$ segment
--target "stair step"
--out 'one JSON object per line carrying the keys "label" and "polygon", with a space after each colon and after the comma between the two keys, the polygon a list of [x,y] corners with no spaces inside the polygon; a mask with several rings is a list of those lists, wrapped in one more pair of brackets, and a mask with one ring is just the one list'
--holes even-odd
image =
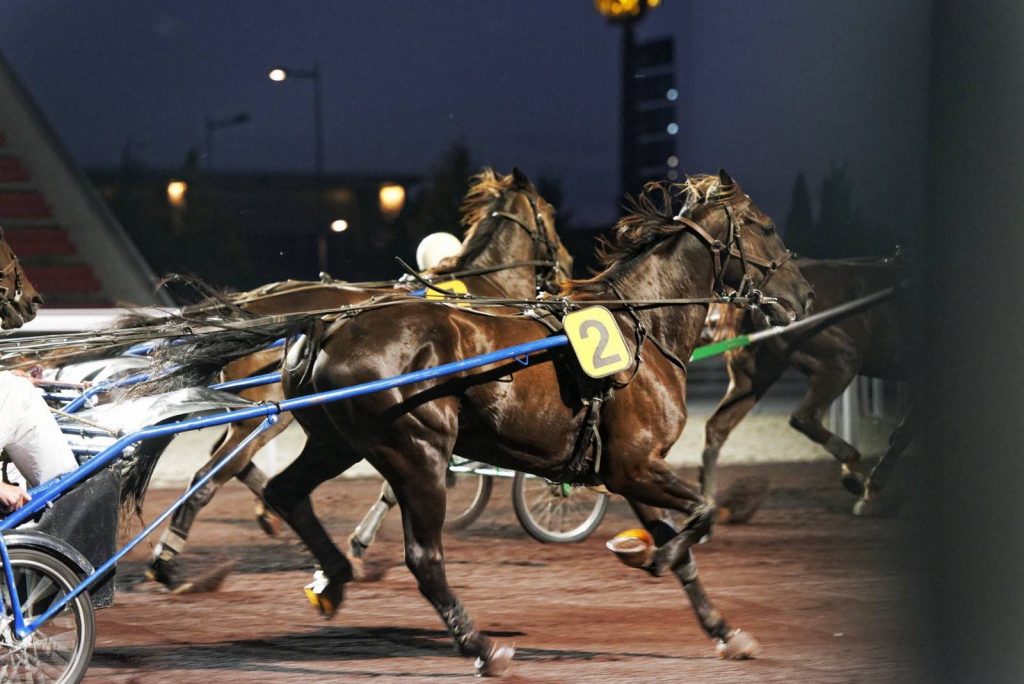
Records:
{"label": "stair step", "polygon": [[62,228],[53,224],[27,227],[7,227],[5,234],[8,242],[21,259],[27,263],[35,257],[50,255],[74,255],[76,251],[67,232]]}
{"label": "stair step", "polygon": [[27,168],[22,163],[20,158],[12,156],[0,156],[0,184],[19,183],[28,183],[30,180],[30,175]]}
{"label": "stair step", "polygon": [[52,210],[41,192],[34,191],[0,191],[0,222],[9,219],[35,219],[52,217]]}

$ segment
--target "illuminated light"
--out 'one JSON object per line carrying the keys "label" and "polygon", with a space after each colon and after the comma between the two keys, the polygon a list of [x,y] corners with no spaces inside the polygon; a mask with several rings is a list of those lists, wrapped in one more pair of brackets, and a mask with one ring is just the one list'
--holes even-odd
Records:
{"label": "illuminated light", "polygon": [[678,166],[679,160],[676,155],[672,155],[667,158],[666,163],[670,168],[674,168]]}
{"label": "illuminated light", "polygon": [[674,101],[678,99],[678,91],[674,88],[670,88],[666,93],[666,99],[670,101]]}
{"label": "illuminated light", "polygon": [[184,181],[174,180],[168,183],[166,191],[169,204],[175,207],[180,207],[184,205],[185,201],[185,197],[188,189],[188,184]]}
{"label": "illuminated light", "polygon": [[403,208],[406,197],[406,192],[404,187],[398,184],[390,183],[381,186],[379,190],[379,202],[381,214],[389,218],[393,218],[398,216]]}
{"label": "illuminated light", "polygon": [[269,78],[273,81],[278,82],[284,81],[287,77],[287,73],[285,69],[281,68],[275,68],[270,70],[268,74]]}
{"label": "illuminated light", "polygon": [[679,132],[679,127],[677,123],[673,122],[667,125],[666,130],[669,135],[675,135]]}
{"label": "illuminated light", "polygon": [[337,219],[332,222],[330,226],[331,230],[336,233],[344,232],[349,228],[349,224],[346,220],[342,219]]}
{"label": "illuminated light", "polygon": [[654,8],[658,7],[661,3],[661,0],[646,0],[647,7],[650,8]]}
{"label": "illuminated light", "polygon": [[678,179],[678,173],[675,169],[668,171],[667,176],[668,179],[673,181]]}

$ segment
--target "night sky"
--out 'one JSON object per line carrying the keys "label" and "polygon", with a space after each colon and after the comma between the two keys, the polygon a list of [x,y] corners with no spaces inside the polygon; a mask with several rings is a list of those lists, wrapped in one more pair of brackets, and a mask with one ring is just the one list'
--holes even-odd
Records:
{"label": "night sky", "polygon": [[[203,148],[205,117],[250,112],[252,123],[217,134],[215,163],[222,170],[311,170],[313,162],[311,91],[309,82],[271,83],[266,70],[276,64],[307,69],[316,59],[324,72],[327,170],[333,172],[424,173],[454,140],[467,144],[477,165],[519,166],[532,175],[560,175],[576,222],[608,223],[617,205],[618,31],[597,14],[589,0],[502,2],[459,1],[297,2],[220,0],[203,3],[156,1],[5,0],[0,6],[0,46],[79,163],[86,167],[116,167],[128,140],[135,140],[134,156],[150,167],[179,168],[189,147]],[[781,224],[796,173],[804,170],[814,188],[831,163],[849,163],[858,197],[875,214],[901,222],[920,221],[927,101],[928,0],[829,2],[815,0],[698,2],[667,0],[639,25],[640,37],[671,35],[677,38],[677,80],[681,94],[679,155],[687,172],[728,168]]]}

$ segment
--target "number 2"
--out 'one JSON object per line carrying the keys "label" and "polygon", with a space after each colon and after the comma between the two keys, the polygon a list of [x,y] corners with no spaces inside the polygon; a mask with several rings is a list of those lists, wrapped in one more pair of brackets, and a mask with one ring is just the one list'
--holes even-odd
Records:
{"label": "number 2", "polygon": [[590,339],[590,330],[595,330],[599,337],[597,345],[594,352],[593,361],[593,368],[598,369],[618,363],[623,359],[617,352],[611,356],[605,356],[604,353],[609,341],[609,332],[603,323],[595,320],[586,320],[580,327],[579,332],[582,339]]}

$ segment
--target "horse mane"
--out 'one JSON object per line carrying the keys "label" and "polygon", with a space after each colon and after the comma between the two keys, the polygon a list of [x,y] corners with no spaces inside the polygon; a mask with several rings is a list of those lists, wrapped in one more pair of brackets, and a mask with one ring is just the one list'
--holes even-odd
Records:
{"label": "horse mane", "polygon": [[464,246],[459,254],[443,260],[432,271],[436,273],[445,273],[464,268],[483,251],[490,242],[498,222],[490,220],[494,201],[514,184],[513,174],[504,175],[496,172],[491,167],[486,167],[470,179],[470,187],[460,208],[461,214],[461,224],[465,229]]}
{"label": "horse mane", "polygon": [[[609,237],[600,236],[596,256],[603,270],[588,279],[570,280],[563,289],[563,294],[602,291],[608,283],[616,283],[662,242],[688,230],[684,224],[675,220],[676,215],[690,216],[700,207],[731,198],[735,192],[735,184],[720,189],[718,176],[701,174],[687,177],[683,183],[657,182],[648,183],[640,194],[627,200],[626,206],[630,213],[618,220]],[[683,203],[680,211],[674,210],[680,199]]]}

